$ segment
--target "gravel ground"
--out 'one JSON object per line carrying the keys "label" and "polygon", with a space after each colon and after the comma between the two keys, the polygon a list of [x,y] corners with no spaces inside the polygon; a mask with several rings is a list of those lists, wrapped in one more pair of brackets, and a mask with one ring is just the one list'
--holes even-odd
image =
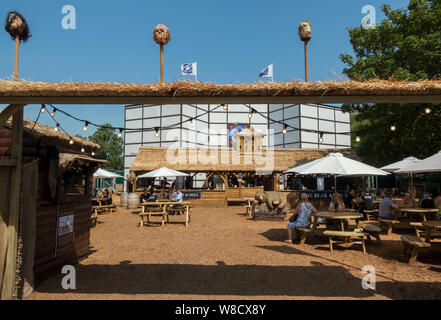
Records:
{"label": "gravel ground", "polygon": [[[76,289],[67,291],[61,288],[62,273],[55,273],[38,283],[34,293],[27,299],[232,299],[441,299],[441,255],[423,251],[416,265],[408,266],[406,257],[401,254],[400,235],[383,236],[381,245],[373,241],[367,245],[367,254],[363,254],[360,245],[339,245],[330,254],[326,239],[312,238],[304,245],[283,243],[286,236],[286,221],[253,221],[244,216],[244,209],[240,207],[223,208],[194,208],[191,223],[185,228],[183,216],[171,216],[170,223],[161,228],[158,217],[154,218],[155,226],[138,227],[139,217],[130,210],[118,208],[117,212],[100,216],[98,225],[91,230],[91,254],[76,266]],[[376,290],[366,290],[362,288],[362,279],[367,275],[361,271],[365,265],[372,265],[376,271]]]}

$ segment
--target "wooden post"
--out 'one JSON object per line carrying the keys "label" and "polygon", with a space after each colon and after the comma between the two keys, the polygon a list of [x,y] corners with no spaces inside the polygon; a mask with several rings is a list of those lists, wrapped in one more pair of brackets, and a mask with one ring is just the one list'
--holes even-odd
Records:
{"label": "wooden post", "polygon": [[17,81],[18,79],[18,73],[19,55],[19,49],[20,39],[18,35],[15,38],[15,55],[14,72],[14,81]]}
{"label": "wooden post", "polygon": [[304,41],[305,60],[305,82],[309,82],[308,64],[308,41]]}
{"label": "wooden post", "polygon": [[16,162],[16,166],[12,168],[9,183],[10,187],[9,202],[8,235],[7,252],[4,283],[3,287],[4,289],[1,293],[1,299],[12,300],[16,298],[16,270],[17,248],[18,228],[19,222],[21,183],[21,174],[22,166],[21,161],[22,155],[23,133],[23,108],[13,115],[13,123],[12,127],[13,133],[11,156]]}
{"label": "wooden post", "polygon": [[164,45],[160,44],[160,61],[161,77],[161,83],[164,83],[164,51],[163,46]]}
{"label": "wooden post", "polygon": [[279,184],[278,186],[279,182],[278,184],[279,181],[277,175],[277,173],[274,173],[273,176],[273,191],[279,191]]}

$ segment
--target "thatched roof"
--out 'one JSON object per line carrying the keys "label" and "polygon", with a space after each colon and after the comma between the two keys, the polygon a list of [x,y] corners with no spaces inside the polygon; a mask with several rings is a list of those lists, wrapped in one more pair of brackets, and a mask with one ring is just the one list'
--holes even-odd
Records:
{"label": "thatched roof", "polygon": [[[74,143],[72,147],[81,148],[82,145],[86,148],[92,149],[95,151],[101,147],[99,145],[84,139],[69,135],[63,132],[53,130],[56,128],[43,124],[39,123],[35,123],[34,121],[24,118],[23,121],[24,132],[28,134],[35,140],[45,143],[55,143],[63,145],[69,146],[70,137],[72,137]],[[7,128],[12,128],[11,120],[8,120],[5,125]]]}
{"label": "thatched roof", "polygon": [[74,166],[78,166],[89,165],[92,163],[96,163],[99,165],[103,165],[107,163],[107,161],[105,160],[96,159],[88,156],[68,153],[60,153],[59,156],[59,171],[58,175],[63,172],[68,170],[70,167]]}
{"label": "thatched roof", "polygon": [[97,83],[53,83],[18,81],[0,81],[0,103],[140,103],[159,102],[164,103],[184,101],[205,101],[205,103],[215,103],[211,101],[223,101],[227,103],[240,103],[246,101],[253,103],[268,101],[267,103],[277,103],[281,101],[300,102],[369,102],[378,102],[382,101],[397,102],[426,101],[441,102],[441,80],[424,80],[413,82],[403,82],[383,80],[371,80],[362,82],[348,81],[287,82],[283,83],[269,82],[263,82],[243,84],[230,84],[224,85],[212,83],[192,82],[187,81],[168,83],[139,84]]}
{"label": "thatched roof", "polygon": [[[209,148],[203,149],[187,148],[177,149],[174,153],[166,155],[171,150],[167,147],[141,147],[130,169],[139,175],[159,168],[165,166],[171,169],[186,172],[254,172],[264,167],[265,163],[259,165],[250,155],[250,163],[246,163],[245,159],[246,153],[242,152],[239,163],[233,163],[232,157],[233,149],[229,148]],[[274,163],[272,171],[278,173],[283,172],[293,167],[322,157],[331,152],[340,152],[346,156],[356,160],[360,160],[351,149],[334,150],[318,149],[274,149]],[[208,157],[217,151],[217,157],[213,157],[215,164],[201,160],[200,153],[204,153]],[[268,150],[263,147],[262,158],[267,158]],[[196,152],[200,152],[198,156]]]}

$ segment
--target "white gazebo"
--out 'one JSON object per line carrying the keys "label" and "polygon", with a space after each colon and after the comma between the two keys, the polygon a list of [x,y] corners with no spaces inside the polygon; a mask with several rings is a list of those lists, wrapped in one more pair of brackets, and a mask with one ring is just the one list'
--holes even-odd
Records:
{"label": "white gazebo", "polygon": [[101,185],[103,185],[103,183],[104,179],[108,179],[111,178],[112,180],[112,190],[115,190],[115,178],[123,178],[122,176],[112,172],[99,168],[93,175],[94,178],[97,179],[101,179]]}

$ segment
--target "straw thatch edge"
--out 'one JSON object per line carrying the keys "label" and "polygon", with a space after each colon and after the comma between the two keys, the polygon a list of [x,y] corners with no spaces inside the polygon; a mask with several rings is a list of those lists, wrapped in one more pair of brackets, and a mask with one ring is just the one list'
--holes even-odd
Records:
{"label": "straw thatch edge", "polygon": [[189,97],[242,97],[253,96],[259,97],[283,96],[287,97],[295,96],[402,96],[441,95],[441,80],[422,80],[414,82],[407,82],[387,80],[371,80],[362,82],[348,81],[335,81],[299,82],[262,82],[243,84],[221,84],[184,81],[168,83],[141,84],[97,83],[54,83],[19,81],[10,81],[0,80],[0,97],[102,97]]}

